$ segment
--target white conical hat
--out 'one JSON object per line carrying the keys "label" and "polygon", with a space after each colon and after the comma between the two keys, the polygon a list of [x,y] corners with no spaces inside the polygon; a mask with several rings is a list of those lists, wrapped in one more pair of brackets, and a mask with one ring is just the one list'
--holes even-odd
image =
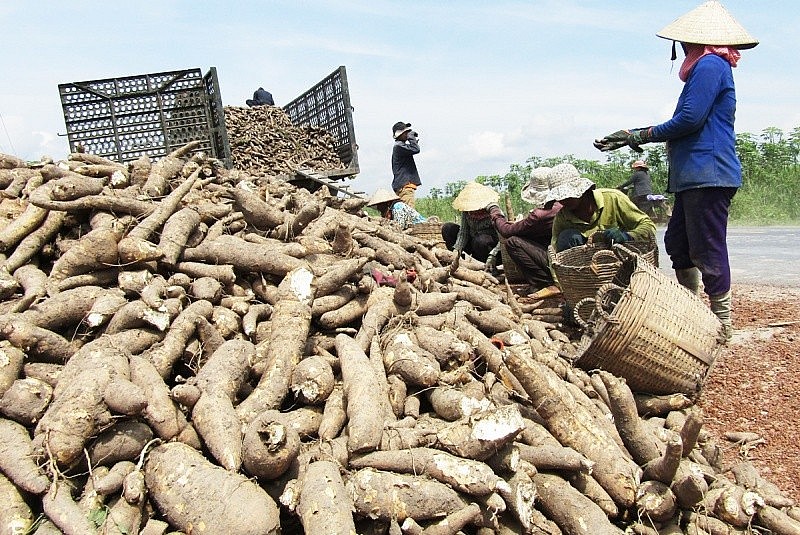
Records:
{"label": "white conical hat", "polygon": [[473,181],[466,184],[466,185],[454,200],[452,204],[453,208],[462,212],[481,210],[491,203],[497,203],[499,199],[499,194],[491,188],[482,184]]}
{"label": "white conical hat", "polygon": [[726,45],[741,49],[747,49],[755,47],[759,42],[747,32],[717,0],[710,0],[683,15],[655,34],[662,38],[687,43],[722,46]]}
{"label": "white conical hat", "polygon": [[372,196],[366,206],[374,206],[385,202],[389,202],[395,200],[399,200],[399,198],[396,194],[385,189],[378,189]]}

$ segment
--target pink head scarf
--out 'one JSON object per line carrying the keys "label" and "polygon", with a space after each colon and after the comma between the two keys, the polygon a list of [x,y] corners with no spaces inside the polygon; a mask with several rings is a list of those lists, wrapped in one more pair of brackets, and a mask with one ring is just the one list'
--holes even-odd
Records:
{"label": "pink head scarf", "polygon": [[679,76],[681,80],[685,82],[696,63],[705,55],[714,54],[726,59],[732,67],[736,67],[737,63],[741,56],[740,51],[734,47],[684,43],[686,53],[686,57],[679,70]]}

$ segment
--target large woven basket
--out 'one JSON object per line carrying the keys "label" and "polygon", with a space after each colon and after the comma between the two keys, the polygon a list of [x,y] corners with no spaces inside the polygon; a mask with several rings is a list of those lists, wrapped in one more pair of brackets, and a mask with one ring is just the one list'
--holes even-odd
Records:
{"label": "large woven basket", "polygon": [[[611,282],[622,264],[622,260],[613,248],[603,243],[578,246],[556,253],[552,245],[548,249],[548,254],[551,265],[556,276],[567,306],[573,307],[582,299],[594,297],[598,289],[604,284]],[[658,249],[655,239],[647,241],[635,241],[625,243],[626,249],[642,256],[644,260],[654,266],[658,267]],[[583,320],[588,318],[584,315]]]}
{"label": "large woven basket", "polygon": [[414,236],[421,241],[428,247],[446,247],[441,233],[442,223],[438,221],[430,221],[423,223],[418,223],[409,228],[406,232]]}
{"label": "large woven basket", "polygon": [[595,298],[587,298],[576,306],[582,309],[587,303],[592,310],[589,321],[583,324],[585,332],[575,364],[585,370],[602,369],[625,379],[632,391],[653,394],[683,393],[693,398],[699,393],[722,345],[722,324],[700,298],[666,276],[640,256],[632,254],[626,260],[612,283],[604,284],[598,291]]}

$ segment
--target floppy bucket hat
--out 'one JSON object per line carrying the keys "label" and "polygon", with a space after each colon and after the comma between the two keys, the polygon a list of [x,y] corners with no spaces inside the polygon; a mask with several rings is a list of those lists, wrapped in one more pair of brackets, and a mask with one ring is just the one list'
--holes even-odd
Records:
{"label": "floppy bucket hat", "polygon": [[371,197],[366,205],[367,206],[375,206],[383,203],[392,201],[396,200],[400,200],[398,196],[395,193],[385,189],[378,189]]}
{"label": "floppy bucket hat", "polygon": [[580,173],[574,165],[567,163],[563,163],[555,166],[550,170],[549,177],[550,189],[545,193],[544,200],[545,204],[551,201],[559,201],[571,198],[579,198],[587,190],[591,188],[595,185],[591,180],[580,176]]}
{"label": "floppy bucket hat", "polygon": [[457,196],[452,203],[454,209],[464,212],[474,211],[484,209],[489,203],[497,203],[499,199],[499,194],[491,188],[482,184],[473,181],[468,183]]}
{"label": "floppy bucket hat", "polygon": [[393,134],[393,138],[396,139],[405,132],[411,130],[411,125],[412,124],[400,121],[395,123],[392,128]]}
{"label": "floppy bucket hat", "polygon": [[543,166],[532,169],[529,181],[523,188],[520,195],[522,199],[538,208],[545,204],[545,198],[550,186],[549,181],[549,174],[552,168]]}
{"label": "floppy bucket hat", "polygon": [[675,41],[688,43],[721,46],[725,45],[740,49],[747,49],[755,47],[759,42],[744,29],[723,6],[718,0],[710,0],[683,15],[655,34],[659,37]]}

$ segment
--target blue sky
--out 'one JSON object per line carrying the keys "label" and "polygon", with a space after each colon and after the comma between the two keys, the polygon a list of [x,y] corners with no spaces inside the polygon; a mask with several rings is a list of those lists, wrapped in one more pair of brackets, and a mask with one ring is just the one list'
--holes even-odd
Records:
{"label": "blue sky", "polygon": [[[59,160],[69,154],[57,85],[63,83],[192,68],[217,67],[223,104],[241,106],[259,85],[271,90],[278,105],[284,105],[341,65],[347,68],[361,172],[352,185],[369,193],[390,183],[391,124],[399,120],[411,122],[420,134],[422,151],[416,158],[423,182],[421,194],[447,183],[492,174],[504,174],[512,163],[522,163],[532,155],[550,157],[568,154],[603,161],[605,156],[592,147],[592,140],[615,130],[658,123],[669,118],[682,85],[676,76],[681,59],[670,63],[670,42],[654,36],[658,30],[701,3],[697,0],[645,1],[598,0],[484,1],[390,1],[384,0],[286,1],[82,0],[1,0],[0,13],[3,30],[0,70],[4,75],[0,90],[0,151],[33,160],[47,155]],[[800,8],[788,0],[723,0],[723,5],[762,44],[744,52],[735,73],[738,100],[736,131],[758,134],[772,125],[788,132],[800,125],[800,93],[796,28],[800,27]]]}

